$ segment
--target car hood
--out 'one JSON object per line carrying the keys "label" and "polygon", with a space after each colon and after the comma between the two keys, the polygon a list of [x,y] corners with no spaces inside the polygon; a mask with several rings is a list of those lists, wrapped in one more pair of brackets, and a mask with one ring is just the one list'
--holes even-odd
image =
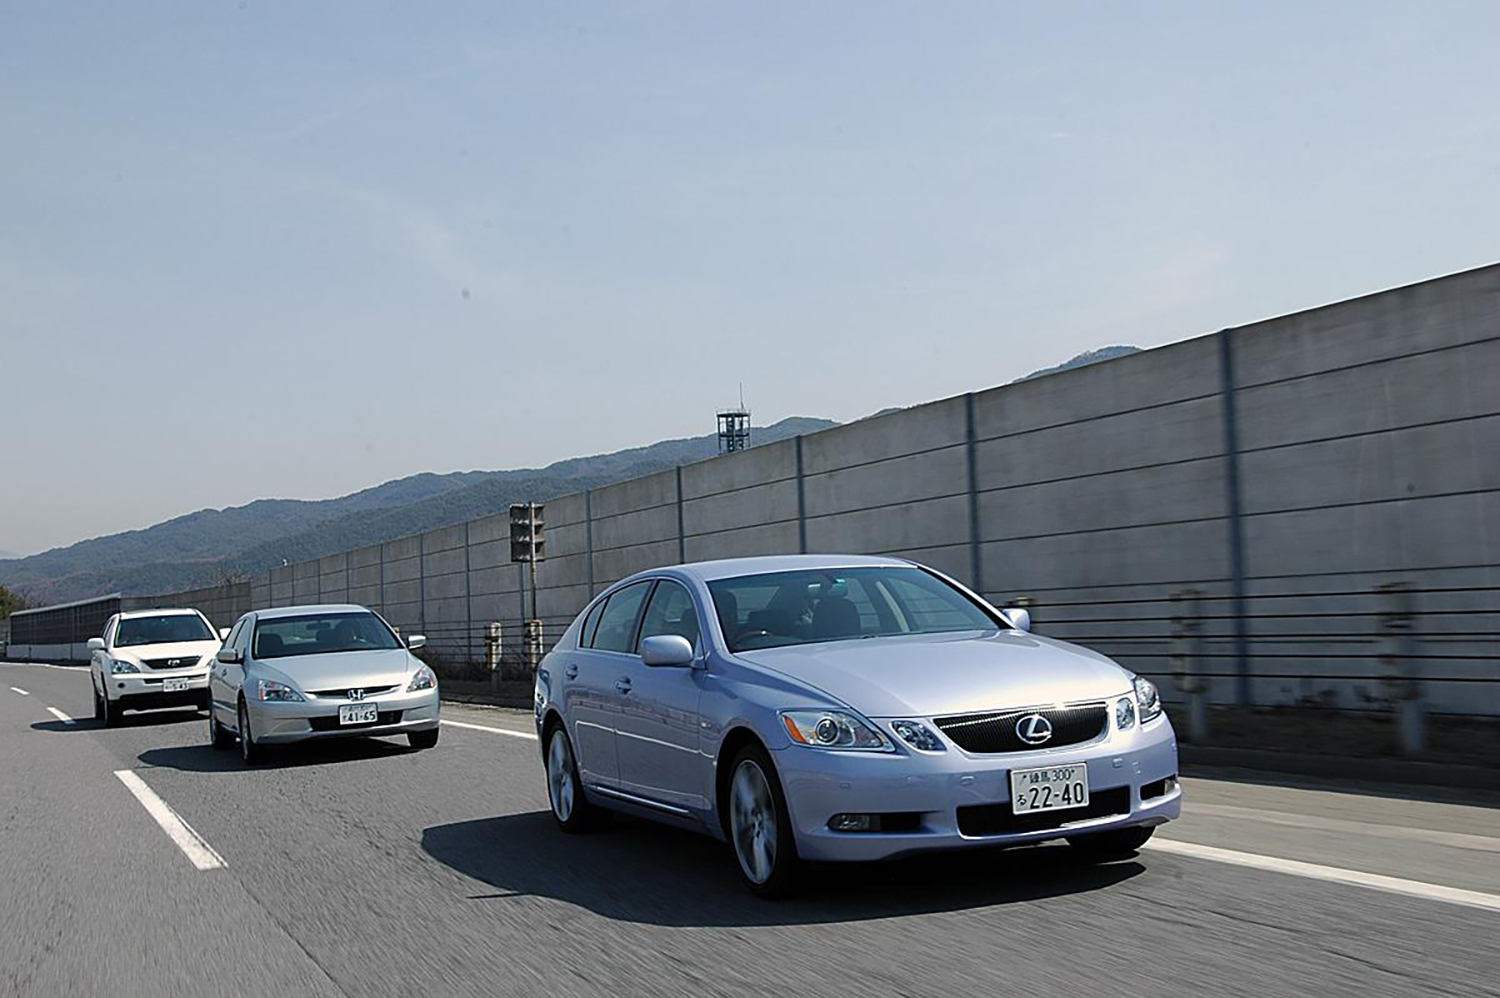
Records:
{"label": "car hood", "polygon": [[418,662],[406,649],[390,649],[289,656],[257,660],[258,665],[282,674],[304,691],[397,685],[404,685]]}
{"label": "car hood", "polygon": [[737,657],[818,688],[869,717],[930,716],[1036,706],[1102,698],[1126,693],[1131,687],[1129,673],[1103,655],[1063,642],[1024,632],[1010,630],[860,639],[739,652]]}
{"label": "car hood", "polygon": [[214,655],[221,646],[219,641],[206,639],[198,641],[162,643],[145,645],[134,645],[116,648],[108,653],[115,659],[137,663],[174,658],[198,658]]}

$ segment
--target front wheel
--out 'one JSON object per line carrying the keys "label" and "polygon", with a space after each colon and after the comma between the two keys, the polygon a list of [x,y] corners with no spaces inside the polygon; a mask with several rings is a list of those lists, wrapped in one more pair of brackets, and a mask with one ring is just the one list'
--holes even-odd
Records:
{"label": "front wheel", "polygon": [[1114,831],[1071,837],[1067,839],[1068,844],[1086,859],[1093,861],[1104,861],[1127,858],[1134,855],[1153,835],[1155,826],[1137,826]]}
{"label": "front wheel", "polygon": [[103,727],[112,727],[118,722],[121,712],[120,708],[111,703],[106,693],[95,693],[95,717]]}
{"label": "front wheel", "polygon": [[437,745],[439,738],[439,729],[434,728],[429,731],[419,731],[409,732],[407,736],[411,748],[415,750],[421,750],[433,748]]}
{"label": "front wheel", "polygon": [[552,815],[563,832],[576,833],[592,830],[602,824],[607,817],[607,813],[591,804],[584,796],[575,760],[568,737],[560,723],[547,735],[546,764],[547,786]]}
{"label": "front wheel", "polygon": [[752,745],[740,750],[732,765],[728,797],[727,831],[745,884],[753,893],[766,898],[784,897],[795,892],[802,871],[786,803],[774,766],[766,752],[758,746]]}
{"label": "front wheel", "polygon": [[229,749],[232,743],[232,737],[219,721],[209,706],[208,727],[209,742],[212,749],[221,751]]}
{"label": "front wheel", "polygon": [[250,719],[247,706],[242,699],[238,707],[238,719],[240,751],[242,761],[247,765],[256,765],[263,761],[265,752],[264,748],[255,742],[250,724]]}

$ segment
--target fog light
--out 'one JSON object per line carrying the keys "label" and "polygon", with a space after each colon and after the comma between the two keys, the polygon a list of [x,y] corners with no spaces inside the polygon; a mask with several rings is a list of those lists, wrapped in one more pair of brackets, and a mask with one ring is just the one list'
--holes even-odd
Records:
{"label": "fog light", "polygon": [[1136,721],[1136,711],[1134,702],[1132,698],[1126,697],[1117,701],[1116,708],[1116,725],[1118,730],[1126,730],[1132,728]]}
{"label": "fog light", "polygon": [[879,825],[877,816],[869,814],[838,814],[830,818],[828,825],[831,830],[842,832],[860,832],[878,830]]}

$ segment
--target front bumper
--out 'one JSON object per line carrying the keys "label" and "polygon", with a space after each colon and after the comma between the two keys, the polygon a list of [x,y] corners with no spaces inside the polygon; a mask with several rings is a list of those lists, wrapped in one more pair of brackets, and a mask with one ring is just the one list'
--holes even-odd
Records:
{"label": "front bumper", "polygon": [[[209,670],[205,669],[193,671],[177,671],[166,673],[132,673],[108,674],[103,678],[108,699],[124,709],[138,710],[182,706],[206,706],[208,699]],[[168,693],[163,692],[164,679],[187,679],[187,689]]]}
{"label": "front bumper", "polygon": [[433,730],[439,726],[439,690],[435,687],[428,690],[382,696],[365,702],[376,706],[382,720],[374,724],[340,726],[338,722],[339,706],[351,702],[328,699],[321,699],[292,702],[247,700],[251,730],[257,743],[274,744],[316,739],[362,736],[381,736]]}
{"label": "front bumper", "polygon": [[[1142,800],[1141,788],[1178,776],[1178,761],[1175,734],[1164,716],[1130,732],[1112,732],[1103,740],[1082,746],[998,755],[973,755],[949,745],[943,753],[844,753],[791,746],[774,753],[801,857],[817,861],[870,861],[930,850],[1033,843],[1086,833],[1162,823],[1180,816],[1181,790],[1174,782],[1164,794]],[[959,808],[1010,803],[1010,770],[1081,762],[1087,764],[1090,798],[1120,800],[1110,813],[1079,820],[1065,810],[1051,813],[1057,823],[1035,830],[969,836],[959,829]],[[834,832],[827,826],[832,815],[845,813],[918,814],[917,830],[897,832]]]}

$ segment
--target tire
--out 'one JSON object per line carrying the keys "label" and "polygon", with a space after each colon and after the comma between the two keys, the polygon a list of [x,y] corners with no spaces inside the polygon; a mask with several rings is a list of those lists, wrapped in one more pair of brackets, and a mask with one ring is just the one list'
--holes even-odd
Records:
{"label": "tire", "polygon": [[1152,836],[1156,826],[1137,826],[1113,831],[1067,838],[1068,844],[1084,858],[1091,861],[1106,861],[1132,857]]}
{"label": "tire", "polygon": [[219,723],[210,706],[208,720],[209,742],[211,749],[222,751],[229,749],[233,742],[233,736]]}
{"label": "tire", "polygon": [[242,699],[238,706],[238,719],[240,752],[242,761],[247,765],[257,765],[264,761],[265,755],[265,749],[254,741],[253,733],[251,729],[248,708]]}
{"label": "tire", "polygon": [[562,831],[572,834],[590,831],[602,826],[610,813],[590,803],[584,795],[573,751],[564,727],[558,723],[549,732],[544,756],[550,809],[556,823]]}
{"label": "tire", "polygon": [[435,728],[429,731],[419,731],[409,732],[407,736],[411,748],[415,750],[423,750],[435,747],[439,739],[439,729]]}
{"label": "tire", "polygon": [[118,724],[122,713],[121,709],[109,701],[107,694],[100,694],[96,703],[96,717],[103,727],[109,728]]}
{"label": "tire", "polygon": [[785,798],[774,765],[766,751],[758,745],[748,745],[739,751],[731,765],[725,811],[725,828],[743,881],[751,892],[763,898],[779,898],[794,894],[802,881],[803,865],[799,856]]}

